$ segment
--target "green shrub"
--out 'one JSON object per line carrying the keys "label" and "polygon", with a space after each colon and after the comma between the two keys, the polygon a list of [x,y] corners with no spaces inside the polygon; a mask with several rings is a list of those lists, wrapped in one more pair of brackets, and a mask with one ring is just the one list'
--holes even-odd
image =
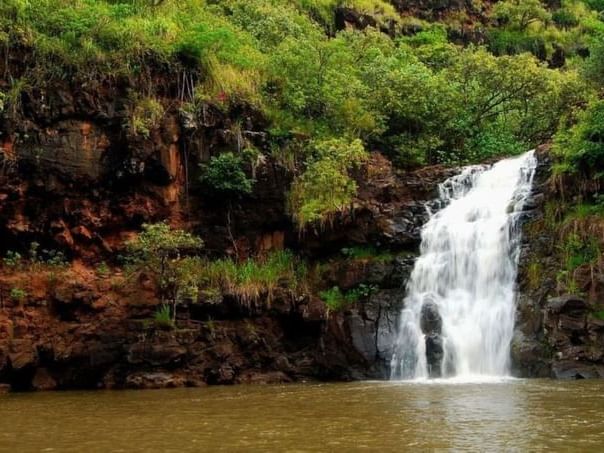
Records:
{"label": "green shrub", "polygon": [[105,277],[109,275],[111,271],[109,267],[106,263],[106,262],[103,261],[97,265],[96,270],[97,275],[101,277]]}
{"label": "green shrub", "polygon": [[540,262],[534,261],[529,264],[527,272],[527,278],[528,286],[531,290],[535,290],[539,288],[542,283],[543,271],[543,267]]}
{"label": "green shrub", "polygon": [[557,167],[558,172],[578,172],[584,175],[596,178],[604,176],[604,101],[598,100],[592,102],[586,110],[579,114],[578,122],[569,128],[560,130],[555,137],[553,151],[564,165]]}
{"label": "green shrub", "polygon": [[341,248],[341,253],[346,257],[350,259],[357,260],[366,260],[383,262],[390,261],[394,258],[393,254],[389,252],[380,251],[373,247],[363,246],[352,246],[352,247]]}
{"label": "green shrub", "polygon": [[348,306],[357,302],[362,299],[366,299],[379,289],[373,285],[360,284],[358,287],[345,292],[342,291],[339,287],[335,286],[318,294],[330,311],[340,311],[344,309]]}
{"label": "green shrub", "polygon": [[338,311],[344,308],[346,304],[346,301],[342,292],[339,287],[335,286],[327,290],[320,292],[319,296],[328,308],[329,310],[334,311]]}
{"label": "green shrub", "polygon": [[552,13],[552,19],[555,24],[561,27],[565,28],[569,28],[577,26],[580,22],[578,17],[574,13],[571,9],[565,8],[560,8]]}
{"label": "green shrub", "polygon": [[360,139],[349,142],[343,140],[333,139],[314,143],[312,155],[303,174],[296,179],[292,186],[290,196],[290,205],[293,218],[301,229],[310,223],[315,222],[326,223],[336,214],[348,208],[356,194],[357,187],[355,181],[349,176],[349,171],[361,165],[368,157]]}
{"label": "green shrub", "polygon": [[160,328],[170,329],[174,328],[174,320],[173,320],[169,305],[162,305],[155,311],[153,320],[156,326]]}
{"label": "green shrub", "polygon": [[191,266],[185,259],[186,255],[199,251],[203,246],[203,240],[185,231],[171,228],[165,222],[156,224],[143,224],[143,230],[137,237],[126,244],[129,262],[136,270],[145,272],[154,277],[159,290],[162,303],[168,301],[172,303],[172,314],[175,320],[177,304],[189,297],[194,290],[192,286]]}
{"label": "green shrub", "polygon": [[22,304],[25,300],[27,298],[28,294],[24,289],[17,287],[12,287],[10,291],[10,298],[15,302]]}
{"label": "green shrub", "polygon": [[289,289],[295,290],[303,286],[307,272],[304,263],[299,260],[289,251],[277,251],[266,256],[237,262],[231,259],[223,259],[212,261],[205,261],[200,264],[198,278],[201,288],[216,288],[223,292],[235,295],[242,303],[249,304],[257,301],[265,295],[270,303],[274,290],[284,281]]}
{"label": "green shrub", "polygon": [[15,268],[19,267],[22,263],[22,258],[21,254],[15,251],[12,251],[8,250],[5,257],[3,260],[4,265],[11,268]]}
{"label": "green shrub", "polygon": [[129,113],[129,121],[127,125],[128,132],[134,136],[141,136],[145,138],[148,138],[152,130],[158,127],[160,121],[164,114],[164,109],[162,105],[157,99],[150,97],[146,97],[142,98],[134,98]]}
{"label": "green shrub", "polygon": [[251,193],[253,188],[254,181],[246,175],[242,158],[231,152],[225,152],[211,158],[208,164],[202,166],[202,175],[200,179],[201,183],[211,190],[214,194],[222,197],[231,198]]}

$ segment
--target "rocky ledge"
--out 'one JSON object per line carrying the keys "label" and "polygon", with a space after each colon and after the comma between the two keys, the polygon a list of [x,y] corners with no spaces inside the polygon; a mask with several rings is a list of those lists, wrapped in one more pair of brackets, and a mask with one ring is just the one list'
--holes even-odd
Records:
{"label": "rocky ledge", "polygon": [[[33,291],[26,304],[4,299],[0,315],[0,385],[17,390],[40,390],[86,388],[152,388],[244,383],[268,383],[315,379],[328,380],[375,379],[388,378],[389,362],[403,296],[401,286],[411,269],[412,258],[400,257],[387,262],[351,261],[331,264],[330,271],[344,287],[365,282],[379,288],[365,300],[336,312],[330,312],[322,301],[311,296],[297,298],[288,290],[286,283],[269,298],[252,305],[241,304],[231,295],[225,293],[219,301],[208,301],[180,307],[176,328],[164,329],[151,322],[158,300],[141,282],[128,282],[118,275],[96,278],[87,269],[73,267],[49,292],[46,274],[29,275]],[[1,283],[3,289],[11,280],[3,277]]]}

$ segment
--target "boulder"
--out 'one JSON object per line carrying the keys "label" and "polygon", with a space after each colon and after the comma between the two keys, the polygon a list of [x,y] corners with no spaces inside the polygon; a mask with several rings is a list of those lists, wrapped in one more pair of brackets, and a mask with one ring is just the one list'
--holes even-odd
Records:
{"label": "boulder", "polygon": [[422,306],[421,313],[420,326],[424,334],[429,335],[436,334],[440,335],[442,332],[442,319],[438,310],[438,307],[436,303],[432,301],[426,301]]}
{"label": "boulder", "polygon": [[575,361],[562,361],[554,364],[552,368],[553,376],[558,379],[583,379],[604,378],[604,366]]}
{"label": "boulder", "polygon": [[570,313],[578,312],[586,310],[588,307],[587,302],[583,299],[575,295],[565,295],[559,297],[551,298],[548,300],[546,308],[547,312],[551,314]]}
{"label": "boulder", "polygon": [[426,349],[426,357],[429,377],[434,378],[438,378],[442,376],[442,363],[444,356],[444,349],[442,336],[438,334],[430,334],[425,337]]}
{"label": "boulder", "polygon": [[148,373],[135,373],[128,376],[127,375],[126,382],[127,387],[138,389],[157,389],[166,388],[183,387],[185,383],[185,379],[181,376],[164,372],[150,372]]}

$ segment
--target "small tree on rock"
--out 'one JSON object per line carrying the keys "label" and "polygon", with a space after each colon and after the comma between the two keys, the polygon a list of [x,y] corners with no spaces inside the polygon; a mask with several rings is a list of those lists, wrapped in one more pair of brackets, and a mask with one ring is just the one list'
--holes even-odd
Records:
{"label": "small tree on rock", "polygon": [[172,306],[172,318],[176,320],[176,305],[182,299],[181,294],[192,294],[191,278],[183,278],[182,265],[186,255],[199,251],[203,246],[203,242],[200,238],[182,230],[173,229],[165,223],[144,224],[142,232],[133,240],[127,243],[127,250],[134,265],[156,277],[162,303],[170,302]]}

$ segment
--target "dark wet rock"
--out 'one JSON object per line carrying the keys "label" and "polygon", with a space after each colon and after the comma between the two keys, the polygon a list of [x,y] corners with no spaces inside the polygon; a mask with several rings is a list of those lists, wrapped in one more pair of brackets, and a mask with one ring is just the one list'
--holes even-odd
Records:
{"label": "dark wet rock", "polygon": [[584,313],[588,306],[587,302],[582,298],[575,295],[566,295],[549,299],[546,308],[547,312],[554,315],[567,314],[579,314]]}
{"label": "dark wet rock", "polygon": [[129,349],[128,354],[128,362],[132,364],[141,364],[146,363],[155,366],[165,365],[177,363],[183,358],[186,353],[186,349],[176,341],[169,341],[165,343],[157,343],[141,342],[133,344]]}
{"label": "dark wet rock", "polygon": [[180,387],[184,386],[185,382],[184,377],[165,372],[150,372],[148,373],[136,373],[129,375],[126,379],[126,385],[128,388],[141,389],[156,389]]}
{"label": "dark wet rock", "polygon": [[391,289],[389,290],[382,290],[373,295],[358,309],[352,310],[345,318],[347,329],[350,333],[351,342],[355,349],[368,363],[372,363],[375,368],[375,377],[383,378],[388,376],[390,371],[390,362],[398,332],[398,322],[404,299],[404,291],[400,289]]}
{"label": "dark wet rock", "polygon": [[[518,299],[515,331],[511,347],[512,364],[515,374],[525,377],[588,378],[601,377],[604,364],[604,322],[594,315],[601,299],[601,292],[597,278],[589,269],[575,271],[574,277],[583,295],[558,295],[560,288],[557,277],[562,266],[556,246],[559,232],[547,229],[546,206],[554,206],[561,201],[551,180],[551,159],[546,146],[536,150],[539,161],[534,182],[533,193],[525,207],[531,215],[526,220],[520,257],[518,283],[520,293]],[[562,181],[556,185],[566,184],[564,199],[570,199],[573,192],[572,183]]]}
{"label": "dark wet rock", "polygon": [[47,369],[43,368],[37,368],[36,372],[32,381],[32,386],[35,390],[39,390],[44,391],[53,390],[57,388],[57,383],[55,379],[51,376]]}
{"label": "dark wet rock", "polygon": [[426,358],[428,369],[428,373],[431,378],[437,378],[442,376],[442,364],[444,357],[444,350],[443,339],[441,335],[442,331],[442,318],[438,310],[437,304],[432,301],[426,301],[422,306],[421,310],[420,327],[425,336]]}
{"label": "dark wet rock", "polygon": [[435,334],[440,335],[442,331],[442,318],[438,310],[438,307],[436,303],[431,301],[427,301],[422,305],[421,312],[420,326],[424,334],[428,335]]}
{"label": "dark wet rock", "polygon": [[289,376],[284,373],[279,371],[269,372],[259,372],[252,370],[248,370],[241,374],[237,379],[236,383],[255,384],[276,384],[292,382],[292,380]]}
{"label": "dark wet rock", "polygon": [[444,348],[442,336],[438,334],[432,334],[426,335],[425,341],[426,347],[426,358],[429,378],[438,378],[442,376],[442,364],[444,356]]}
{"label": "dark wet rock", "polygon": [[600,365],[582,363],[574,361],[561,361],[555,363],[552,368],[553,376],[558,379],[583,379],[604,378],[604,366]]}
{"label": "dark wet rock", "polygon": [[515,331],[511,346],[511,355],[513,359],[514,367],[514,373],[520,377],[539,377],[543,378],[550,377],[550,368],[551,366],[549,362],[551,354],[550,349],[543,341],[539,341],[531,337],[525,336],[520,330]]}

